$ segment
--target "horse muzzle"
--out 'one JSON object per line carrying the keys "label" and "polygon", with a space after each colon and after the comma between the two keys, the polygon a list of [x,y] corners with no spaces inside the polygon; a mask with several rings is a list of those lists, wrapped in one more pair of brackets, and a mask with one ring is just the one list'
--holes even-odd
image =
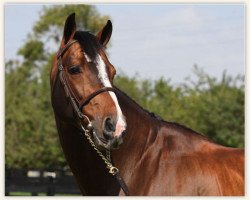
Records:
{"label": "horse muzzle", "polygon": [[[119,136],[115,136],[107,138],[99,136],[95,130],[93,130],[93,137],[95,144],[100,150],[117,149],[118,149],[123,142],[123,137],[125,133],[125,131],[120,135]],[[103,134],[104,136],[104,133]]]}

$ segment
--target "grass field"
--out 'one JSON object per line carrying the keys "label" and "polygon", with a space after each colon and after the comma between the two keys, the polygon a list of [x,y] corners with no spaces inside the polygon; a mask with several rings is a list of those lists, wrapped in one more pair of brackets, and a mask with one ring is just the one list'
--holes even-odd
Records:
{"label": "grass field", "polygon": [[[32,196],[31,193],[27,192],[11,192],[10,191],[9,196]],[[70,194],[56,193],[55,196],[82,196],[79,194]],[[37,196],[46,196],[46,193],[38,193]]]}

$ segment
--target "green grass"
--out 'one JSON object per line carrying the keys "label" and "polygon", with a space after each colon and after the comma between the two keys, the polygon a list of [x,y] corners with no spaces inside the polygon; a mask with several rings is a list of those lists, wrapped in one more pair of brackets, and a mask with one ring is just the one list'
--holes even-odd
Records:
{"label": "green grass", "polygon": [[[31,196],[31,193],[29,192],[11,192],[10,191],[9,196]],[[82,196],[79,194],[66,194],[56,193],[55,196]],[[46,196],[46,193],[38,193],[38,196]]]}
{"label": "green grass", "polygon": [[31,193],[27,192],[11,192],[10,191],[9,196],[31,196]]}
{"label": "green grass", "polygon": [[83,196],[80,194],[63,194],[57,193],[59,194],[55,194],[55,196]]}

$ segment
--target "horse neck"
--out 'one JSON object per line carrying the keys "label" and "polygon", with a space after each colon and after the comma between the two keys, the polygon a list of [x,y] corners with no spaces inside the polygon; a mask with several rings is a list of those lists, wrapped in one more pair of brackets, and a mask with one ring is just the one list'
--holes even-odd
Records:
{"label": "horse neck", "polygon": [[158,130],[159,125],[159,121],[148,112],[145,110],[129,97],[124,93],[117,88],[117,96],[119,104],[126,119],[127,126],[126,135],[124,136],[123,143],[119,149],[112,151],[112,155],[115,165],[119,168],[121,168],[121,172],[125,168],[129,167],[129,164],[131,168],[135,164],[142,155],[146,148],[155,140]]}
{"label": "horse neck", "polygon": [[72,124],[66,123],[61,120],[56,116],[56,122],[59,134],[60,142],[65,155],[67,161],[74,175],[83,194],[90,195],[118,195],[120,188],[118,184],[114,178],[109,174],[105,164],[100,158],[95,151],[90,145],[86,138],[81,131]]}

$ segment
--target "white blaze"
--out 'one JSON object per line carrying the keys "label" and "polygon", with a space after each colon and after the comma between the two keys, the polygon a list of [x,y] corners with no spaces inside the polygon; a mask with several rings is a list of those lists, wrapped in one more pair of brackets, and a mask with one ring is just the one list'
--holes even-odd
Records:
{"label": "white blaze", "polygon": [[[120,107],[116,96],[114,93],[114,92],[109,91],[108,93],[109,93],[111,97],[114,102],[116,108],[117,114],[117,120],[116,129],[114,135],[115,136],[119,136],[126,128],[126,124]],[[98,77],[103,85],[105,86],[103,87],[112,87],[112,86],[109,80],[108,75],[106,71],[106,66],[100,55],[98,54],[96,59],[97,63],[97,66],[96,66],[98,70]],[[89,58],[86,54],[85,57],[87,60],[88,62]]]}
{"label": "white blaze", "polygon": [[91,62],[91,60],[88,55],[84,52],[85,60],[86,58],[87,62]]}

